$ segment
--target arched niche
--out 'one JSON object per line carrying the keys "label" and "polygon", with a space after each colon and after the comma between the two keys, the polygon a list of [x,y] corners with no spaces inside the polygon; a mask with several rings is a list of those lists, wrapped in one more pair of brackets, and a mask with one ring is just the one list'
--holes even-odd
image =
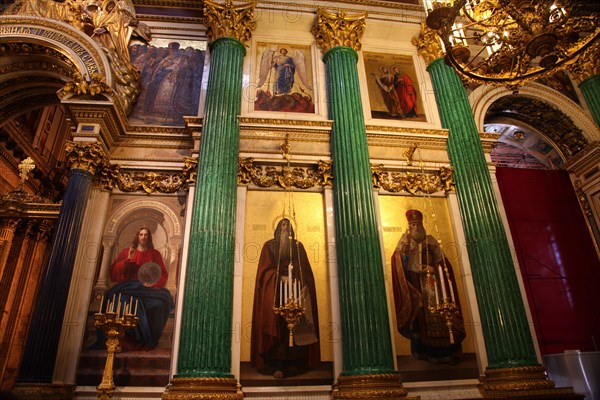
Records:
{"label": "arched niche", "polygon": [[83,32],[64,22],[25,15],[0,15],[0,110],[0,125],[10,119],[34,109],[59,104],[61,100],[57,94],[67,82],[81,80],[89,82],[93,79],[103,81],[110,87],[113,80],[108,58],[95,41]]}
{"label": "arched niche", "polygon": [[137,230],[143,226],[147,227],[152,232],[154,247],[162,254],[169,276],[166,287],[175,295],[182,242],[182,226],[178,210],[172,205],[167,202],[158,200],[146,200],[130,199],[119,204],[108,217],[105,231],[102,242],[112,247],[109,253],[108,266],[121,250],[131,245]]}

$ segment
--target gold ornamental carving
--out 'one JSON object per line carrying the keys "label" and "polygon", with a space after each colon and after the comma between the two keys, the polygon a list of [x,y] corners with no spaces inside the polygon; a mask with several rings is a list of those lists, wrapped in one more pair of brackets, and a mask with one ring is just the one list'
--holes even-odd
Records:
{"label": "gold ornamental carving", "polygon": [[252,184],[262,188],[279,187],[285,189],[308,189],[324,187],[331,187],[332,183],[332,163],[329,161],[321,161],[316,165],[307,166],[287,165],[260,165],[255,162],[253,158],[240,158],[238,161],[238,185],[248,185]]}
{"label": "gold ornamental carving", "polygon": [[[128,48],[130,40],[134,36],[146,42],[150,40],[150,31],[148,26],[138,20],[135,15],[135,9],[132,0],[99,0],[95,1],[73,0],[58,1],[50,0],[17,0],[4,11],[4,15],[26,15],[65,22],[92,38],[107,56],[111,71],[112,87],[108,87],[101,77],[91,75],[85,79],[80,77],[67,84],[61,94],[62,98],[72,95],[107,93],[115,93],[114,101],[119,103],[126,114],[130,113],[140,91],[141,73],[132,65]],[[70,38],[67,32],[62,41],[71,48],[84,62],[88,66],[87,49]],[[35,34],[44,37],[51,37],[56,40],[49,30],[35,28]],[[92,71],[103,75],[104,71]]]}
{"label": "gold ornamental carving", "polygon": [[78,73],[73,79],[66,83],[62,90],[58,92],[59,97],[64,98],[74,95],[88,94],[93,97],[98,94],[105,93],[109,94],[112,93],[112,89],[106,83],[103,76],[99,74],[93,74],[89,82],[83,79]]}
{"label": "gold ornamental carving", "polygon": [[162,400],[240,400],[244,397],[239,384],[235,378],[182,378],[174,377],[162,395]]}
{"label": "gold ornamental carving", "polygon": [[403,387],[400,374],[373,374],[371,375],[343,376],[338,377],[338,380],[334,387],[332,395],[333,399],[383,399],[381,398],[390,399],[418,400],[421,396],[411,397],[407,397],[407,390]]}
{"label": "gold ornamental carving", "polygon": [[447,193],[455,190],[455,184],[453,176],[453,168],[445,165],[436,171],[421,171],[417,172],[411,171],[398,171],[386,170],[382,164],[377,166],[371,166],[373,184],[373,188],[377,190],[383,190],[394,193],[406,192],[414,194],[431,194],[439,192]]}
{"label": "gold ornamental carving", "polygon": [[71,169],[80,169],[89,172],[94,176],[99,169],[99,168],[108,162],[106,155],[102,147],[98,142],[86,143],[67,141],[65,147],[68,163]]}
{"label": "gold ornamental carving", "polygon": [[440,40],[435,31],[428,27],[426,23],[422,21],[421,26],[421,31],[419,37],[414,37],[411,41],[412,44],[417,47],[417,50],[420,56],[422,56],[428,66],[433,61],[444,56],[444,50],[440,41]]}
{"label": "gold ornamental carving", "polygon": [[484,397],[513,397],[554,395],[558,397],[561,395],[573,395],[573,389],[569,387],[567,388],[554,388],[555,383],[548,379],[544,366],[538,365],[536,366],[529,366],[512,368],[490,369],[486,369],[484,377],[480,378],[479,390]]}
{"label": "gold ornamental carving", "polygon": [[252,32],[256,26],[256,21],[254,21],[254,10],[256,3],[254,2],[235,5],[232,0],[226,0],[225,3],[219,3],[208,0],[204,1],[204,10],[205,24],[207,27],[207,35],[210,42],[226,37],[236,39],[243,43],[247,42],[251,38]]}
{"label": "gold ornamental carving", "polygon": [[355,14],[348,14],[344,11],[336,13],[318,7],[317,12],[317,17],[311,31],[315,38],[318,45],[324,53],[335,47],[342,46],[349,47],[358,52],[361,48],[361,41],[365,29],[367,13],[366,12]]}
{"label": "gold ornamental carving", "polygon": [[575,78],[580,83],[587,79],[600,74],[600,42],[597,43],[585,50],[583,54],[577,60],[568,70]]}

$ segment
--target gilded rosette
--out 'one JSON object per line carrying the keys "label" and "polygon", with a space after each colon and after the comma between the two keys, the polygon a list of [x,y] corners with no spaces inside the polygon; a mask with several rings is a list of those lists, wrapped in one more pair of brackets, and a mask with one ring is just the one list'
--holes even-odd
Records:
{"label": "gilded rosette", "polygon": [[336,13],[321,8],[317,8],[317,17],[311,31],[315,38],[317,43],[324,53],[335,47],[342,46],[349,47],[358,52],[361,48],[361,41],[365,29],[367,13],[365,12],[350,15],[343,11]]}
{"label": "gilded rosette", "polygon": [[418,52],[428,65],[433,61],[444,56],[444,50],[438,36],[435,31],[428,27],[426,23],[422,21],[421,30],[419,37],[413,37],[411,43],[416,46]]}
{"label": "gilded rosette", "polygon": [[108,162],[107,158],[104,151],[98,142],[88,143],[78,143],[70,141],[67,141],[65,145],[65,149],[67,156],[68,163],[71,169],[79,169],[87,171],[94,175],[99,168]]}
{"label": "gilded rosette", "polygon": [[207,26],[207,34],[210,43],[221,38],[232,38],[244,43],[250,39],[253,31],[257,25],[254,20],[254,10],[256,3],[254,2],[235,5],[232,0],[226,0],[224,4],[206,0],[204,4],[205,25]]}
{"label": "gilded rosette", "polygon": [[162,395],[162,400],[240,400],[244,397],[239,384],[235,378],[216,378],[212,377],[202,378],[183,378],[175,377],[167,387],[166,391]]}

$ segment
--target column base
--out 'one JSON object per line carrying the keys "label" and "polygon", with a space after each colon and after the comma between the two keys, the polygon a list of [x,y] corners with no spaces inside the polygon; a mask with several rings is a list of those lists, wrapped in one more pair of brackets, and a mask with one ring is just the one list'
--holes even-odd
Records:
{"label": "column base", "polygon": [[50,399],[63,400],[71,400],[75,398],[75,385],[62,385],[46,383],[16,383],[11,391],[21,400],[46,400]]}
{"label": "column base", "polygon": [[511,368],[493,369],[486,369],[484,377],[480,378],[479,390],[483,397],[488,398],[502,398],[536,396],[549,396],[550,399],[554,396],[565,396],[574,395],[573,388],[555,388],[554,382],[548,379],[544,366],[539,366],[531,366]]}
{"label": "column base", "polygon": [[240,385],[235,378],[182,378],[174,377],[161,397],[164,400],[207,400],[211,399],[228,400],[241,400],[244,396]]}
{"label": "column base", "polygon": [[334,399],[397,399],[420,400],[420,396],[414,397],[407,397],[407,390],[403,387],[400,374],[374,374],[370,375],[339,376],[332,393]]}

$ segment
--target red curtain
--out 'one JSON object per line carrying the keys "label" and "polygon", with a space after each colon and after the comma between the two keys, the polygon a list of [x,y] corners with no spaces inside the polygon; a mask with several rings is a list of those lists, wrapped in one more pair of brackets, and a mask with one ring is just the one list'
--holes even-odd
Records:
{"label": "red curtain", "polygon": [[600,259],[568,175],[567,171],[497,168],[497,177],[524,283],[542,355],[562,352],[566,350],[597,351],[600,347]]}

